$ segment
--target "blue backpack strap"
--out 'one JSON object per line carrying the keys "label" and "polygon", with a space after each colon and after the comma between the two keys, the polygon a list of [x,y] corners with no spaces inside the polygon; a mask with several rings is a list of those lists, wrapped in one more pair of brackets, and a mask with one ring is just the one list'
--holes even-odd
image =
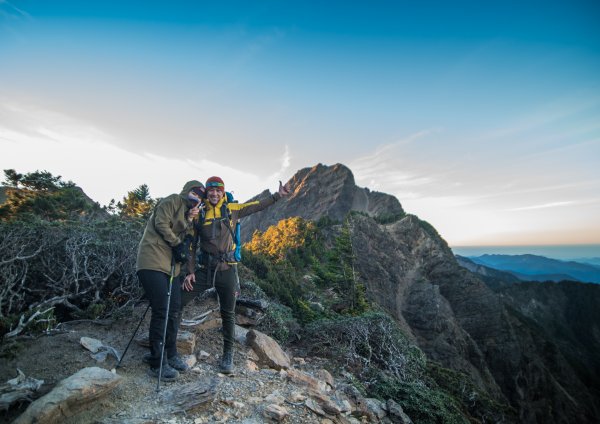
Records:
{"label": "blue backpack strap", "polygon": [[234,253],[234,259],[237,263],[241,261],[241,230],[240,221],[236,222],[235,229],[233,229],[231,223],[232,215],[231,211],[228,206],[229,200],[234,198],[229,192],[226,192],[227,196],[227,201],[222,203],[221,210],[221,217],[226,219],[227,226],[231,234],[234,245],[235,245],[233,253]]}

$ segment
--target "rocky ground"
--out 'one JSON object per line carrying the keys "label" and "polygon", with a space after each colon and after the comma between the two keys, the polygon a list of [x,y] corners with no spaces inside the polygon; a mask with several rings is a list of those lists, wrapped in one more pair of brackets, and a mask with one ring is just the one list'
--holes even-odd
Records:
{"label": "rocky ground", "polygon": [[[238,343],[235,359],[236,371],[234,375],[228,376],[218,373],[217,367],[222,344],[220,329],[216,326],[197,333],[193,355],[199,361],[175,382],[161,384],[160,392],[157,392],[157,381],[146,374],[147,366],[140,361],[147,349],[133,342],[120,368],[114,371],[123,378],[115,389],[105,396],[92,402],[75,415],[60,420],[66,424],[159,423],[222,423],[226,422],[255,423],[278,421],[289,423],[366,422],[392,421],[385,411],[387,405],[373,400],[357,399],[351,395],[356,392],[340,378],[336,382],[326,370],[328,364],[321,358],[302,358],[288,351],[292,366],[289,370],[277,370],[260,363],[252,348]],[[143,305],[136,308],[134,315],[128,318],[103,324],[87,321],[68,323],[62,326],[63,332],[31,338],[18,338],[15,342],[2,344],[3,358],[0,365],[0,383],[16,377],[18,368],[27,376],[43,380],[42,393],[50,391],[58,382],[85,367],[100,367],[113,371],[117,361],[110,356],[103,362],[97,362],[80,343],[81,337],[92,337],[122,353],[145,309]],[[211,394],[205,404],[190,411],[181,411],[177,404],[180,389],[196,384],[210,388]],[[185,309],[184,319],[198,316],[201,312],[216,308],[214,300],[205,300]],[[0,413],[0,422],[11,422],[27,408],[28,403]],[[147,334],[149,313],[139,331],[139,335]]]}

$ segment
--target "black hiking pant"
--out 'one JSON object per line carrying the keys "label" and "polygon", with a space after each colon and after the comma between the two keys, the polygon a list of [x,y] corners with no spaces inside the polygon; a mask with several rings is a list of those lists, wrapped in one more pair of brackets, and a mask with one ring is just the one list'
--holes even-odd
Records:
{"label": "black hiking pant", "polygon": [[191,292],[182,291],[182,305],[186,305],[197,296],[201,294],[206,290],[212,287],[214,277],[214,286],[218,295],[223,329],[223,334],[224,350],[232,350],[235,339],[235,317],[236,293],[239,289],[237,273],[237,269],[232,266],[229,269],[221,271],[205,266],[195,272],[196,282]]}
{"label": "black hiking pant", "polygon": [[140,270],[136,273],[144,289],[146,296],[149,300],[152,311],[151,315],[149,331],[149,337],[151,357],[150,366],[155,368],[160,366],[161,346],[165,323],[166,320],[167,326],[163,363],[169,358],[177,357],[177,349],[176,345],[178,330],[181,314],[181,285],[179,277],[174,277],[172,284],[168,319],[166,319],[168,292],[170,276],[160,271],[148,270]]}

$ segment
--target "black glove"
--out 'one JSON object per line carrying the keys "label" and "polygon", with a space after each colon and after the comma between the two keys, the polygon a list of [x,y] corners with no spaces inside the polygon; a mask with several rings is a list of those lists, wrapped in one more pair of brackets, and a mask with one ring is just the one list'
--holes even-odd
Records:
{"label": "black glove", "polygon": [[187,263],[192,241],[193,239],[191,235],[187,235],[184,239],[183,242],[173,247],[172,248],[173,259],[176,263],[180,263],[182,264]]}

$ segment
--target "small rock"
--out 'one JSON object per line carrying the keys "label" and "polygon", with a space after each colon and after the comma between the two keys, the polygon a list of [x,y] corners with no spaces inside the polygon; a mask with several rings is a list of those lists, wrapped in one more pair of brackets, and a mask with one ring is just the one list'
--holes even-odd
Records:
{"label": "small rock", "polygon": [[251,349],[246,353],[247,358],[255,362],[257,362],[261,359],[259,357],[253,349]]}
{"label": "small rock", "polygon": [[304,358],[300,357],[294,357],[293,360],[296,363],[300,365],[302,365],[306,364],[306,362]]}
{"label": "small rock", "polygon": [[334,380],[332,376],[327,370],[323,369],[319,369],[316,373],[316,377],[321,380],[325,382],[332,388],[334,388],[335,384]]}
{"label": "small rock", "polygon": [[217,423],[223,423],[228,422],[231,416],[231,415],[223,411],[218,411],[214,414],[213,415],[213,420],[214,418]]}
{"label": "small rock", "polygon": [[369,410],[372,413],[380,420],[387,415],[386,408],[387,410],[387,406],[383,403],[377,399],[373,398],[366,398],[366,403]]}
{"label": "small rock", "polygon": [[266,402],[279,405],[283,404],[285,400],[283,396],[281,396],[278,392],[274,392],[274,393],[269,394],[265,399]]}
{"label": "small rock", "polygon": [[210,354],[207,352],[203,350],[201,350],[198,354],[198,359],[201,360],[205,360],[210,357]]}
{"label": "small rock", "polygon": [[274,404],[270,404],[264,409],[263,414],[266,417],[278,421],[282,421],[285,417],[289,415],[288,411],[283,407],[279,405]]}
{"label": "small rock", "polygon": [[195,355],[191,354],[189,355],[182,355],[182,359],[190,368],[194,367],[197,362],[197,359]]}
{"label": "small rock", "polygon": [[222,326],[222,319],[220,318],[213,318],[215,319],[210,319],[199,324],[189,328],[189,329],[195,333],[199,333],[208,330],[216,328],[221,328]]}
{"label": "small rock", "polygon": [[196,338],[195,334],[188,331],[179,331],[177,337],[177,350],[182,354],[193,354],[195,348]]}
{"label": "small rock", "polygon": [[296,392],[298,391],[294,392],[289,396],[288,401],[292,403],[298,403],[303,402],[305,401],[307,397],[300,392]]}
{"label": "small rock", "polygon": [[103,343],[99,340],[93,338],[85,337],[81,337],[80,340],[80,344],[85,348],[91,352],[93,353],[97,353],[103,345]]}
{"label": "small rock", "polygon": [[344,400],[338,400],[338,402],[337,403],[340,408],[340,410],[342,414],[349,413],[352,411],[352,407],[350,403],[347,399],[342,399]]}
{"label": "small rock", "polygon": [[247,370],[254,372],[258,371],[259,369],[258,365],[254,362],[250,360],[246,360],[245,362],[245,366]]}
{"label": "small rock", "polygon": [[249,330],[245,328],[238,325],[235,325],[234,329],[234,337],[237,342],[243,345],[246,345],[247,339],[247,335],[249,331]]}
{"label": "small rock", "polygon": [[316,391],[328,392],[329,388],[326,382],[324,382],[305,373],[301,371],[294,369],[287,369],[287,378],[291,381],[297,384],[302,384]]}
{"label": "small rock", "polygon": [[309,398],[305,401],[305,406],[317,414],[323,416],[327,415],[326,414],[320,406],[313,399]]}

